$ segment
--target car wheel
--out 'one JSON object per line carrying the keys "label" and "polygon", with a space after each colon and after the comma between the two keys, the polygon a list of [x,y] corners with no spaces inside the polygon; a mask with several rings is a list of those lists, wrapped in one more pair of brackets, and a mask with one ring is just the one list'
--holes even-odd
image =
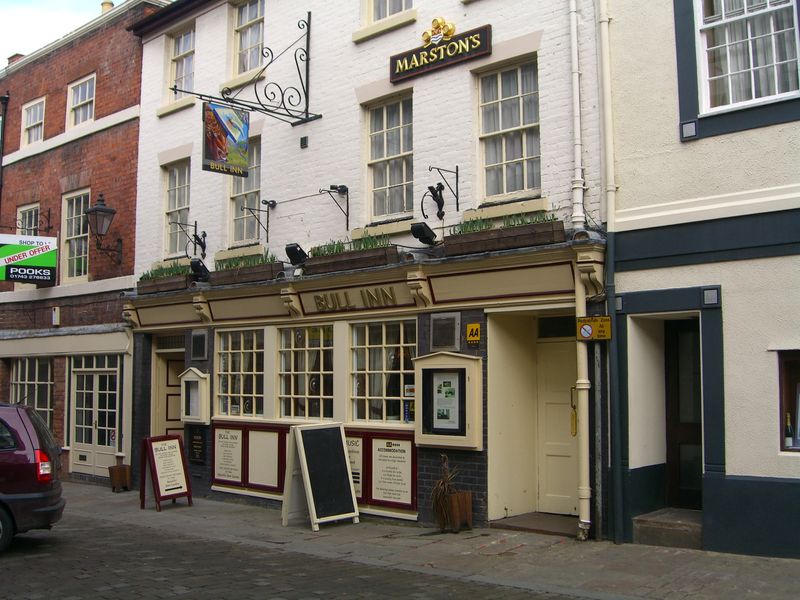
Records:
{"label": "car wheel", "polygon": [[5,551],[10,545],[14,532],[14,528],[12,520],[8,512],[0,505],[0,552]]}

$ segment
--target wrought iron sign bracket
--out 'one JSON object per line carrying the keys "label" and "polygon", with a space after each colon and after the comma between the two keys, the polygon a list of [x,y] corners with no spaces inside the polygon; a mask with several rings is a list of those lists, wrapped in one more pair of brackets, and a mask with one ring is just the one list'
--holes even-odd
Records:
{"label": "wrought iron sign bracket", "polygon": [[[327,193],[339,209],[344,214],[346,221],[346,230],[349,231],[349,188],[345,185],[332,185],[327,189],[320,189],[319,194]],[[345,207],[343,208],[339,201],[334,196],[334,191],[339,195],[345,195]]]}
{"label": "wrought iron sign bracket", "polygon": [[[46,213],[40,212],[39,218],[37,222],[37,232],[50,232],[53,228],[51,221],[51,211],[48,207]],[[17,219],[14,223],[14,225],[0,225],[0,229],[12,229],[17,230],[24,229],[26,224],[21,220]]]}
{"label": "wrought iron sign bracket", "polygon": [[[193,245],[192,257],[196,255],[198,246],[201,248],[201,257],[206,259],[206,232],[203,230],[199,236],[197,232],[197,222],[195,221],[193,225],[186,223],[169,221],[169,225],[176,225],[187,238],[187,242],[185,248],[185,254],[187,258],[190,258],[188,251],[189,244]],[[190,233],[188,228],[192,228],[194,230]]]}
{"label": "wrought iron sign bracket", "polygon": [[[459,204],[459,168],[456,164],[455,170],[451,170],[433,166],[428,167],[429,172],[436,170],[439,175],[456,200],[456,211],[460,211]],[[455,191],[443,174],[444,173],[455,175]]]}
{"label": "wrought iron sign bracket", "polygon": [[[310,72],[310,50],[311,12],[309,11],[306,18],[298,21],[297,27],[305,32],[277,55],[269,47],[264,47],[261,52],[267,63],[245,84],[234,94],[230,88],[222,89],[220,97],[181,89],[176,86],[170,88],[175,94],[180,93],[192,95],[202,100],[226,105],[230,107],[264,114],[288,123],[294,126],[321,118],[321,114],[309,112]],[[269,66],[289,50],[304,41],[304,45],[296,48],[293,53],[296,70],[299,81],[297,85],[283,86],[275,82],[268,82],[259,87],[258,81]],[[248,89],[252,84],[255,100],[245,100],[237,97],[243,90]]]}
{"label": "wrought iron sign bracket", "polygon": [[[246,206],[241,207],[241,212],[247,211],[256,220],[260,227],[265,233],[265,242],[269,242],[269,209],[274,209],[277,204],[275,200],[261,200],[261,205],[266,205],[268,209],[263,209],[253,208]],[[266,226],[262,221],[257,213],[266,213]]]}

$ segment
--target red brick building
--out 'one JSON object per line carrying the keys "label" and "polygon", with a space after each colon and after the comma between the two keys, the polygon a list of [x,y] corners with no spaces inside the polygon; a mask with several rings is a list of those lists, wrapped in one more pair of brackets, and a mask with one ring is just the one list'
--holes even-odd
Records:
{"label": "red brick building", "polygon": [[[141,61],[141,42],[127,28],[166,3],[160,0],[127,0],[116,5],[98,2],[98,18],[29,56],[14,56],[0,73],[2,128],[2,175],[0,179],[0,244],[49,238],[57,253],[54,281],[33,284],[10,281],[6,266],[0,266],[0,387],[0,398],[37,406],[65,449],[63,469],[88,476],[108,476],[107,467],[120,461],[129,463],[132,374],[132,338],[122,318],[122,292],[133,287],[136,187]],[[110,228],[101,241],[91,232],[85,210],[95,206],[101,196],[116,213]]]}

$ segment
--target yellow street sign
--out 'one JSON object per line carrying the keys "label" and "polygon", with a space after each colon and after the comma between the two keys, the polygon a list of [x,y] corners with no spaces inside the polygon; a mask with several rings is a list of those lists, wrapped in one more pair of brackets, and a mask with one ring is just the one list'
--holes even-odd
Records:
{"label": "yellow street sign", "polygon": [[576,319],[577,325],[577,330],[576,334],[577,340],[582,341],[607,340],[611,339],[611,316],[598,316],[596,317],[580,317]]}

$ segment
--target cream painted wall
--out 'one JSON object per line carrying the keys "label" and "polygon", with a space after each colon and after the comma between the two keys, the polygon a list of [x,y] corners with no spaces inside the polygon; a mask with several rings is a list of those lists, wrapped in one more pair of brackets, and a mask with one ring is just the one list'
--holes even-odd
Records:
{"label": "cream painted wall", "polygon": [[[761,128],[682,143],[679,136],[678,94],[673,6],[671,1],[655,2],[635,2],[609,0],[611,19],[610,31],[617,193],[617,229],[622,230],[797,207],[800,200],[800,128],[797,122]],[[753,192],[749,198],[727,197],[745,191]],[[778,189],[787,186],[788,198]]]}
{"label": "cream painted wall", "polygon": [[628,424],[629,446],[629,468],[633,469],[650,465],[666,463],[666,434],[664,340],[664,327],[662,319],[628,317]]}
{"label": "cream painted wall", "polygon": [[721,284],[723,318],[726,470],[728,474],[774,477],[798,477],[800,473],[800,454],[780,452],[779,379],[777,349],[800,349],[800,329],[798,325],[797,294],[788,292],[800,289],[800,257],[794,256],[660,269],[655,271],[618,273],[617,293],[646,289],[662,289]]}
{"label": "cream painted wall", "polygon": [[536,510],[538,499],[536,446],[537,414],[535,352],[536,331],[534,318],[530,316],[491,314],[487,326],[488,354],[491,358],[488,363],[488,518],[494,520]]}
{"label": "cream painted wall", "polygon": [[[476,207],[482,200],[480,180],[481,165],[477,140],[477,84],[471,69],[499,58],[466,62],[424,75],[399,86],[388,84],[390,56],[420,46],[422,33],[437,15],[452,21],[460,32],[491,23],[494,46],[514,46],[513,40],[534,34],[540,41],[538,56],[542,149],[542,194],[559,217],[567,220],[571,210],[572,140],[569,20],[566,3],[559,10],[547,3],[483,0],[466,5],[460,0],[436,0],[417,7],[417,21],[356,44],[351,35],[362,27],[359,4],[311,0],[304,4],[267,1],[266,42],[277,54],[301,34],[295,23],[312,11],[311,70],[311,111],[323,114],[321,119],[294,127],[254,112],[251,123],[262,130],[262,197],[279,202],[271,213],[269,248],[282,259],[286,243],[296,242],[305,247],[351,236],[343,215],[327,195],[289,201],[338,183],[350,187],[350,229],[361,228],[371,220],[367,194],[365,111],[359,103],[380,99],[357,96],[358,90],[377,89],[390,94],[410,87],[413,93],[414,131],[414,220],[421,220],[420,198],[438,176],[427,169],[432,165],[448,169],[460,168],[460,214],[447,191],[445,226],[460,222],[463,211]],[[158,156],[191,158],[191,220],[208,233],[208,258],[229,247],[229,176],[201,171],[201,102],[159,117],[159,112],[167,103],[168,51],[164,35],[144,38],[138,179],[136,274],[164,258],[164,181]],[[600,183],[597,67],[593,2],[578,0],[583,118],[583,156],[587,189],[585,205],[592,219],[599,221]],[[232,30],[230,4],[222,1],[193,15],[196,28],[195,90],[217,94],[221,83],[231,78],[229,55],[225,50]],[[297,82],[291,51],[268,68],[267,79],[286,86]],[[420,246],[407,232],[393,236],[395,242]],[[300,137],[308,136],[308,148],[300,149]],[[241,91],[241,98],[252,97],[252,89]]]}

